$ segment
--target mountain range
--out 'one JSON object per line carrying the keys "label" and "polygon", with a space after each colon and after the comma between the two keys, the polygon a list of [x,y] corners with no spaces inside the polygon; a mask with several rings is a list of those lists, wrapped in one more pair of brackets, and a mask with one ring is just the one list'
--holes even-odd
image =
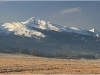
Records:
{"label": "mountain range", "polygon": [[19,48],[24,47],[29,49],[31,51],[32,48],[34,48],[38,50],[52,52],[50,51],[57,52],[55,51],[68,52],[74,52],[87,53],[100,54],[100,33],[99,31],[95,29],[87,30],[86,29],[73,27],[65,26],[58,25],[50,22],[47,22],[36,17],[31,17],[30,19],[24,22],[20,22],[4,23],[0,23],[0,48],[3,49],[8,50],[6,49]]}
{"label": "mountain range", "polygon": [[2,33],[6,35],[10,34],[10,33],[14,32],[15,35],[21,35],[19,36],[23,35],[27,37],[31,37],[36,36],[43,37],[43,38],[47,36],[42,33],[33,29],[33,28],[37,28],[38,29],[50,31],[50,30],[58,32],[67,32],[80,34],[84,35],[95,36],[99,37],[100,36],[100,32],[95,29],[87,30],[86,30],[82,28],[70,27],[58,25],[48,22],[43,21],[45,20],[40,20],[40,19],[35,17],[31,17],[30,19],[24,22],[20,22],[6,23],[0,23],[0,31],[1,35]]}

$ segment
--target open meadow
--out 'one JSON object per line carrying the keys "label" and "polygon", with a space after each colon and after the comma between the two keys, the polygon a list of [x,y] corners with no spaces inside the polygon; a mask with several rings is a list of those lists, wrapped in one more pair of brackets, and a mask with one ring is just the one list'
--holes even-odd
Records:
{"label": "open meadow", "polygon": [[29,55],[21,54],[8,54],[0,53],[0,74],[100,74],[100,60],[87,60],[83,59],[79,60],[75,60],[69,59],[71,60],[65,59],[49,58],[37,57]]}

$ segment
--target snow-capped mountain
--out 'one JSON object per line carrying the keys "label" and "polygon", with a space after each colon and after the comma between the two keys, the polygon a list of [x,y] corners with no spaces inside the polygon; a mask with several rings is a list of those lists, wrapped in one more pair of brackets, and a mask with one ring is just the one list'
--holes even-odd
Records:
{"label": "snow-capped mountain", "polygon": [[4,51],[6,47],[7,51],[9,49],[11,50],[15,48],[18,50],[17,48],[22,48],[23,46],[29,49],[35,48],[35,49],[39,50],[52,51],[62,51],[67,52],[65,51],[69,52],[72,51],[77,52],[75,51],[80,52],[91,52],[100,53],[99,51],[100,49],[100,32],[95,29],[87,30],[86,29],[73,27],[63,26],[51,23],[52,22],[47,22],[36,17],[33,17],[28,20],[24,22],[20,22],[4,23],[0,23],[0,49],[2,51],[1,49],[4,49]]}
{"label": "snow-capped mountain", "polygon": [[35,37],[33,36],[37,37],[35,36],[44,38],[47,36],[42,33],[33,29],[33,28],[37,28],[43,30],[47,30],[47,31],[51,30],[59,32],[67,32],[76,33],[84,35],[91,35],[99,37],[100,36],[100,32],[96,30],[92,29],[90,30],[86,30],[82,28],[70,27],[58,25],[48,22],[45,22],[45,21],[35,17],[31,17],[30,19],[24,22],[20,22],[6,23],[0,23],[0,33],[3,33],[7,35],[13,32],[14,32],[15,36],[16,35],[22,36],[21,35],[28,37]]}

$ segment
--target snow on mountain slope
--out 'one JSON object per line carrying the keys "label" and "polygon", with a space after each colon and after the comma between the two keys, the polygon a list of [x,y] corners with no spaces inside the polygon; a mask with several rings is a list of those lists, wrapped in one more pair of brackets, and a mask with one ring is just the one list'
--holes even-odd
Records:
{"label": "snow on mountain slope", "polygon": [[88,30],[91,32],[95,34],[96,34],[97,38],[98,37],[100,36],[100,32],[99,31],[95,29],[90,29],[92,30]]}
{"label": "snow on mountain slope", "polygon": [[70,27],[58,25],[48,22],[44,22],[46,21],[40,19],[36,17],[31,17],[30,19],[24,22],[20,22],[6,23],[0,23],[0,33],[11,34],[9,33],[14,32],[15,35],[20,35],[21,36],[22,35],[28,37],[34,37],[35,36],[44,38],[45,37],[47,36],[42,33],[38,31],[32,29],[32,28],[36,28],[49,31],[50,30],[56,31],[59,32],[67,32],[76,33],[84,35],[93,35],[91,33],[95,34],[92,36],[96,35],[95,36],[99,37],[100,36],[100,32],[96,30],[92,29],[90,30],[86,30],[82,28]]}
{"label": "snow on mountain slope", "polygon": [[7,29],[2,26],[1,25],[4,23],[0,23],[0,33],[1,34],[7,35],[11,33],[7,30]]}
{"label": "snow on mountain slope", "polygon": [[36,31],[37,30],[32,30],[28,28],[24,25],[19,22],[15,22],[11,23],[5,23],[0,26],[3,27],[9,31],[7,32],[12,32],[13,31],[15,35],[23,35],[27,37],[31,37],[35,35],[36,36],[41,37],[45,37],[45,35],[40,32]]}
{"label": "snow on mountain slope", "polygon": [[88,31],[90,31],[90,32],[100,35],[100,32],[99,31],[95,29],[92,29]]}
{"label": "snow on mountain slope", "polygon": [[[25,22],[21,22],[21,23],[26,25],[26,26],[31,28],[32,27],[38,28],[44,30],[52,30],[60,32],[64,32],[62,31],[66,32],[69,32],[76,33],[84,35],[91,35],[91,32],[88,30],[86,30],[82,28],[70,27],[58,25],[48,22],[46,22],[42,20],[38,19],[40,18],[33,17],[31,18]],[[93,31],[93,33],[94,33],[94,32]],[[96,34],[96,33],[95,32],[95,34]]]}
{"label": "snow on mountain slope", "polygon": [[82,28],[70,27],[66,27],[62,29],[65,30],[67,32],[71,32],[80,34],[85,35],[89,35],[89,32],[86,30]]}
{"label": "snow on mountain slope", "polygon": [[40,18],[33,17],[31,18],[25,22],[20,22],[30,28],[33,27],[38,28],[44,30],[44,29],[49,30],[60,31],[60,29],[58,27],[54,26],[49,22],[45,22],[45,21],[38,19]]}

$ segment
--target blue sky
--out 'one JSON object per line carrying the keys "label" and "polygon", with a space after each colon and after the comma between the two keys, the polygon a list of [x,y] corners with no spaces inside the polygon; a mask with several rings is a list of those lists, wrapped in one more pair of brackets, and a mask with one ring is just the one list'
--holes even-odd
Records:
{"label": "blue sky", "polygon": [[100,31],[100,1],[0,1],[0,22],[18,22],[25,21],[32,17],[37,17],[41,19],[42,19],[47,22],[51,22],[57,24],[65,26],[71,26],[79,28],[90,29],[94,28]]}

